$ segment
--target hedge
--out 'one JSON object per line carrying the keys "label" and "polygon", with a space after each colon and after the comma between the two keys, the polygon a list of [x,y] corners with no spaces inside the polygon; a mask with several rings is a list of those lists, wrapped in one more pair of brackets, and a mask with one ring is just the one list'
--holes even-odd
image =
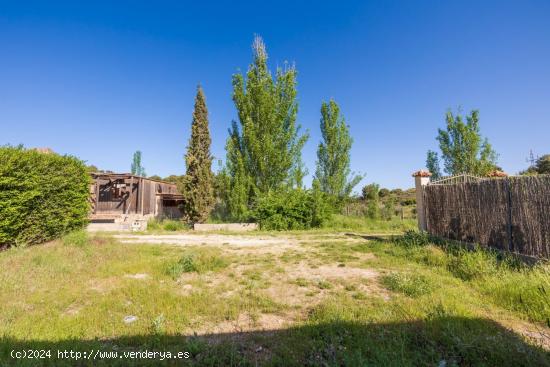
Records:
{"label": "hedge", "polygon": [[53,153],[43,153],[21,147],[2,146],[0,150],[0,247],[7,247],[16,245],[41,243],[55,238],[67,232],[84,226],[87,222],[87,217],[89,210],[89,191],[90,179],[83,161],[71,156],[63,156]]}

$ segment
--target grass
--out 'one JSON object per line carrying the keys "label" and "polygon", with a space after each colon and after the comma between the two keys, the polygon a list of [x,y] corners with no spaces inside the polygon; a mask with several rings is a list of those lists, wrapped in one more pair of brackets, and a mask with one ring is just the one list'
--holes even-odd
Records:
{"label": "grass", "polygon": [[[83,361],[51,359],[15,360],[10,357],[11,349],[36,349],[88,351],[92,349],[115,352],[149,350],[190,352],[189,365],[386,366],[444,365],[451,366],[550,366],[550,353],[522,335],[523,331],[544,330],[549,314],[550,267],[546,264],[527,266],[484,250],[467,251],[439,244],[412,232],[393,240],[370,240],[331,233],[314,232],[318,239],[301,242],[292,250],[266,252],[265,248],[232,250],[225,246],[186,246],[121,244],[109,237],[78,232],[48,244],[0,252],[0,305],[0,365],[46,366],[95,365],[176,365],[174,360],[107,360]],[[122,320],[129,315],[138,317],[135,322],[126,325]],[[362,271],[376,272],[377,277],[361,278]],[[323,275],[323,268],[335,273]]]}
{"label": "grass", "polygon": [[190,229],[188,225],[182,221],[176,220],[166,219],[162,220],[152,219],[147,222],[147,231],[155,233],[162,232],[188,231]]}
{"label": "grass", "polygon": [[415,298],[433,292],[434,286],[430,280],[430,279],[423,275],[402,273],[392,273],[382,278],[382,284],[392,291],[400,292],[408,296]]}
{"label": "grass", "polygon": [[[305,230],[285,231],[286,234],[319,233],[327,233],[341,231],[357,231],[383,233],[399,233],[416,228],[417,224],[415,219],[406,219],[402,220],[397,217],[393,217],[389,220],[379,219],[371,219],[367,217],[355,216],[348,216],[335,214],[320,228]],[[190,228],[188,225],[181,221],[165,219],[161,220],[153,219],[148,222],[147,232],[154,233],[187,232]],[[245,232],[250,235],[256,234],[261,235],[270,234],[277,235],[283,232],[277,231],[256,230],[258,231]],[[212,220],[207,223],[222,223],[224,222]],[[214,233],[229,233],[226,231],[211,231]]]}
{"label": "grass", "polygon": [[194,272],[199,273],[204,273],[210,271],[216,271],[224,268],[229,265],[229,260],[225,257],[221,255],[221,250],[214,248],[202,248],[199,250],[187,250],[177,261],[172,263],[167,267],[166,272],[171,278],[176,279],[183,273],[190,273]]}

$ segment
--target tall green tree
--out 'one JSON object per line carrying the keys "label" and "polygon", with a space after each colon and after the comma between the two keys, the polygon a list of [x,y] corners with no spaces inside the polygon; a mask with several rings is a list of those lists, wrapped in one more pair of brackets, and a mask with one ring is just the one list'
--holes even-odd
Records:
{"label": "tall green tree", "polygon": [[323,102],[321,108],[321,116],[320,125],[322,136],[322,140],[318,147],[316,171],[315,176],[319,181],[322,191],[332,196],[342,200],[348,197],[353,189],[361,180],[363,176],[352,175],[350,168],[350,152],[353,142],[349,129],[340,113],[340,109],[337,103],[331,99],[328,103]]}
{"label": "tall green tree", "polygon": [[212,156],[210,151],[211,143],[209,128],[208,113],[204,93],[200,85],[197,89],[191,128],[191,135],[185,157],[186,167],[186,174],[182,190],[186,198],[184,206],[184,211],[188,220],[192,222],[204,222],[207,218],[214,205],[214,179],[211,167],[212,163]]}
{"label": "tall green tree", "polygon": [[446,130],[438,129],[438,135],[436,139],[438,140],[445,172],[451,175],[463,174],[463,173],[479,175],[483,176],[498,168],[496,164],[497,159],[497,155],[490,144],[487,139],[481,136],[479,122],[479,111],[473,110],[470,114],[464,117],[458,113],[455,117],[451,111],[446,112]]}
{"label": "tall green tree", "polygon": [[131,166],[131,173],[134,175],[145,177],[146,175],[145,170],[141,163],[142,154],[139,150],[135,152],[133,156],[133,160]]}
{"label": "tall green tree", "polygon": [[238,113],[238,122],[233,121],[226,147],[227,151],[227,172],[230,177],[230,212],[236,217],[244,216],[255,196],[285,187],[296,186],[301,174],[296,171],[301,170],[301,151],[308,137],[307,133],[300,135],[300,126],[296,121],[298,106],[296,95],[296,69],[292,66],[277,69],[274,78],[269,70],[267,62],[268,56],[262,39],[258,35],[253,42],[253,60],[245,76],[240,73],[233,75],[233,100]]}
{"label": "tall green tree", "polygon": [[428,170],[432,175],[431,177],[435,180],[440,178],[441,176],[441,172],[439,162],[439,158],[437,152],[430,150],[427,152],[426,167]]}

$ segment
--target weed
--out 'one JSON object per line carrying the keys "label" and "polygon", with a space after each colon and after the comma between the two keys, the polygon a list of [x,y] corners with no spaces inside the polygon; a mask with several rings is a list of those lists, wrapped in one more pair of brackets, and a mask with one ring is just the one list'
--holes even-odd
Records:
{"label": "weed", "polygon": [[164,333],[165,325],[165,318],[163,314],[161,314],[154,319],[153,320],[151,326],[151,330],[153,334],[158,335]]}
{"label": "weed", "polygon": [[204,250],[190,252],[184,255],[176,262],[169,265],[166,270],[166,274],[176,280],[182,273],[192,273],[190,272],[202,273],[210,271],[214,271],[225,268],[230,264],[227,258],[220,255],[219,250],[218,251],[211,249],[202,249]]}
{"label": "weed", "polygon": [[329,289],[333,288],[333,286],[330,282],[323,280],[322,280],[317,283],[317,287],[320,289]]}
{"label": "weed", "polygon": [[422,275],[402,273],[392,273],[382,278],[382,284],[390,290],[399,292],[414,298],[430,293],[434,287],[428,278]]}
{"label": "weed", "polygon": [[448,265],[448,269],[452,274],[461,279],[467,281],[484,277],[490,275],[495,274],[497,270],[497,263],[496,256],[488,251],[480,249],[476,249],[472,251],[464,249],[460,249],[455,256],[451,256]]}
{"label": "weed", "polygon": [[427,246],[430,242],[430,235],[426,232],[420,232],[413,230],[409,230],[404,233],[404,235],[398,238],[396,242],[400,245],[407,248],[423,246]]}
{"label": "weed", "polygon": [[176,231],[183,230],[187,229],[187,227],[184,223],[180,221],[171,220],[167,220],[162,223],[162,228],[166,231]]}
{"label": "weed", "polygon": [[302,278],[296,278],[293,283],[301,287],[306,287],[310,284],[309,283],[306,279]]}

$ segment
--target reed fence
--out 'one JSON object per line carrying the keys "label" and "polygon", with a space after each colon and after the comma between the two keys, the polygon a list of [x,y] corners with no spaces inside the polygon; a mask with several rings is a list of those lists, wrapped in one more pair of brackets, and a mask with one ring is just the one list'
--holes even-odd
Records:
{"label": "reed fence", "polygon": [[506,251],[539,258],[550,258],[550,175],[486,179],[455,181],[438,181],[423,187],[423,199],[428,231],[434,235],[455,240],[473,243]]}

